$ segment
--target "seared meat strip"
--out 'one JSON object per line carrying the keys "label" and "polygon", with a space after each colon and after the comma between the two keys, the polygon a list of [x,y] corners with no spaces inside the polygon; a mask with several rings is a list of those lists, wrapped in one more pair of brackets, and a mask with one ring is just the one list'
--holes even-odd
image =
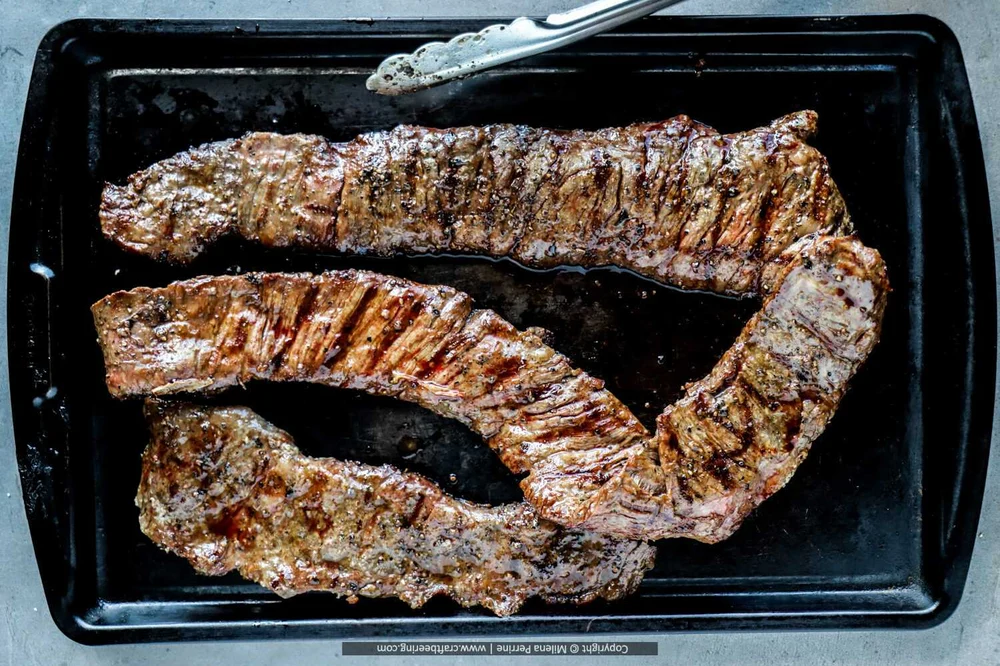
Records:
{"label": "seared meat strip", "polygon": [[490,310],[473,310],[470,296],[448,287],[423,285],[365,271],[341,271],[322,274],[252,274],[198,278],[159,289],[140,288],[111,295],[92,307],[105,356],[109,390],[116,396],[157,395],[196,390],[212,390],[255,379],[315,382],[402,398],[458,420],[486,438],[511,470],[527,473],[550,457],[563,469],[562,476],[549,482],[569,503],[580,507],[632,456],[649,445],[649,433],[623,404],[602,387],[604,383],[577,369],[532,333],[520,331]]}
{"label": "seared meat strip", "polygon": [[[884,264],[878,252],[849,237],[803,238],[780,258],[783,269],[776,288],[707,377],[685,386],[685,394],[658,417],[654,453],[632,460],[631,469],[619,476],[620,489],[610,482],[603,490],[605,506],[579,525],[608,533],[638,534],[627,526],[663,523],[663,495],[672,499],[670,509],[678,522],[674,529],[709,542],[730,536],[754,507],[785,485],[833,416],[852,378],[878,342],[889,284]],[[636,481],[657,478],[662,485]]]}
{"label": "seared meat strip", "polygon": [[317,136],[258,133],[202,146],[160,162],[132,176],[124,186],[107,185],[99,212],[104,236],[133,251],[177,261],[189,261],[218,237],[232,233],[265,245],[375,254],[453,252],[509,257],[533,267],[617,265],[675,286],[741,294],[768,292],[777,271],[770,263],[797,239],[814,232],[837,235],[850,233],[851,227],[843,199],[829,176],[827,160],[805,142],[816,130],[816,113],[805,110],[782,118],[765,127],[726,136],[683,115],[667,121],[592,131],[559,131],[508,125],[440,129],[406,126],[362,135],[348,143],[332,143]]}
{"label": "seared meat strip", "polygon": [[[575,471],[564,466],[560,456],[571,448],[562,439],[565,421],[550,421],[550,433],[536,432],[521,440],[522,427],[513,420],[493,439],[510,439],[509,447],[550,437],[559,447],[535,458],[522,485],[527,500],[546,516],[563,523],[610,534],[655,539],[682,535],[710,543],[729,537],[753,508],[785,485],[833,416],[850,380],[878,342],[889,284],[880,254],[851,237],[808,237],[791,246],[776,263],[782,267],[777,286],[708,376],[685,387],[685,394],[657,419],[657,431],[649,446],[630,450],[628,462],[596,473],[600,489],[581,504],[581,494],[569,494],[565,479]],[[594,484],[580,484],[590,494]],[[590,470],[600,469],[592,460]]]}
{"label": "seared meat strip", "polygon": [[850,379],[877,341],[888,283],[879,253],[848,237],[805,238],[780,257],[779,284],[711,374],[688,388],[684,397],[660,416],[655,438],[600,382],[577,369],[533,334],[519,331],[491,311],[472,310],[469,297],[448,287],[431,287],[367,272],[349,271],[320,274],[261,274],[198,278],[158,289],[142,288],[112,294],[92,306],[111,391],[115,396],[145,395],[220,388],[253,379],[315,382],[399,397],[457,419],[484,436],[512,472],[529,472],[521,484],[527,499],[548,520],[630,538],[690,537],[710,542],[729,537],[749,510],[784,484],[832,415]]}
{"label": "seared meat strip", "polygon": [[233,570],[285,597],[318,589],[349,598],[395,596],[418,608],[436,594],[447,594],[464,606],[483,605],[499,615],[510,615],[534,595],[550,602],[584,603],[598,598],[617,599],[634,592],[654,560],[656,549],[643,543],[566,529],[540,518],[527,503],[490,507],[451,497],[426,478],[387,466],[376,467],[328,458],[310,458],[300,453],[289,436],[245,407],[216,407],[150,402],[146,408],[153,439],[143,454],[143,471],[136,499],[142,531],[160,546],[189,560],[203,574],[220,575]]}

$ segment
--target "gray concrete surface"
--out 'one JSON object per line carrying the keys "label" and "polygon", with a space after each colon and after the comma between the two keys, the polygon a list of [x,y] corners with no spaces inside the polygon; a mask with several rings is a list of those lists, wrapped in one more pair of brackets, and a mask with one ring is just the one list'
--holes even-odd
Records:
{"label": "gray concrete surface", "polygon": [[[648,663],[698,664],[1000,664],[1000,450],[994,430],[994,444],[979,537],[964,597],[956,613],[944,625],[922,632],[868,632],[691,634],[660,636],[660,656]],[[368,16],[538,15],[579,4],[574,0],[368,0],[138,0],[0,0],[0,238],[6,238],[16,150],[33,55],[42,35],[53,25],[71,17],[128,17],[325,18]],[[20,496],[9,410],[6,355],[0,354],[0,545],[0,661],[6,664],[206,664],[323,663],[337,661],[361,662],[368,658],[341,657],[339,641],[215,643],[88,648],[72,643],[57,630],[46,610]],[[943,19],[958,34],[967,62],[984,143],[993,210],[1000,211],[1000,18],[998,0],[850,0],[845,2],[797,0],[690,0],[668,13],[707,14],[843,14],[887,12],[929,13]],[[0,300],[6,295],[6,252],[0,252]],[[6,349],[6,325],[0,327],[0,350]],[[399,658],[370,658],[385,664],[407,662]],[[566,664],[565,656],[536,660]],[[488,658],[458,663],[490,663]],[[637,656],[624,662],[643,663]],[[445,657],[430,659],[445,664]]]}

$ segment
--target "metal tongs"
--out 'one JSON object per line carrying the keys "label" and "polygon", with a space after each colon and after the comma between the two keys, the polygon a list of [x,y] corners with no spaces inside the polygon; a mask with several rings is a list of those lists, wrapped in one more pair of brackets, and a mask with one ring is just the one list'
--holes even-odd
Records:
{"label": "metal tongs", "polygon": [[586,5],[566,12],[549,15],[544,21],[521,17],[508,24],[490,25],[479,32],[461,34],[446,42],[431,42],[420,47],[414,53],[394,55],[383,61],[367,81],[367,88],[379,94],[394,95],[409,93],[473,74],[496,66],[558,48],[655,12],[682,0],[597,0]]}

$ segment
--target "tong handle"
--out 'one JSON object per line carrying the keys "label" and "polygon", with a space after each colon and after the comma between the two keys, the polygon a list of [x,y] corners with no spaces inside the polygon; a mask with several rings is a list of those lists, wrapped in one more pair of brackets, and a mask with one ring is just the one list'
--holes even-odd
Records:
{"label": "tong handle", "polygon": [[590,26],[597,26],[601,32],[621,24],[652,13],[680,1],[679,0],[596,0],[595,1],[574,9],[565,12],[552,14],[547,17],[545,23],[553,27],[572,26],[580,31]]}

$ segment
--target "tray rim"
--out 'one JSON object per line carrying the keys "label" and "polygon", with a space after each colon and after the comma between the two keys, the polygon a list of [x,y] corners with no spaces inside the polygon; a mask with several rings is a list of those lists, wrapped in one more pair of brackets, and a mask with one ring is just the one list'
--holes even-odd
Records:
{"label": "tray rim", "polygon": [[[970,224],[969,264],[980,267],[969,294],[978,312],[969,328],[974,357],[991,359],[993,363],[972,363],[969,436],[964,444],[968,461],[983,463],[963,472],[940,597],[918,612],[777,613],[773,612],[699,615],[641,616],[628,615],[518,616],[499,621],[492,617],[327,619],[285,621],[106,625],[93,612],[128,604],[106,604],[96,598],[97,607],[79,608],[79,601],[59,595],[45,571],[56,566],[41,550],[38,537],[47,528],[28,513],[30,529],[50,613],[60,630],[73,640],[87,644],[172,640],[267,637],[316,637],[315,627],[322,627],[324,638],[345,638],[365,636],[468,636],[513,635],[529,630],[538,633],[623,632],[642,634],[705,629],[872,628],[928,628],[947,620],[959,603],[972,554],[983,497],[992,431],[996,361],[996,315],[997,299],[990,209],[979,129],[957,37],[944,22],[924,14],[849,16],[655,16],[620,27],[611,34],[658,35],[677,33],[703,35],[706,22],[714,28],[710,34],[810,33],[909,33],[952,47],[963,74],[956,86],[972,122],[956,149],[963,157],[965,186],[962,198],[973,213],[985,214],[986,223]],[[235,34],[257,35],[238,26],[259,26],[262,37],[357,36],[371,33],[419,38],[451,33],[493,19],[456,17],[400,19],[106,19],[74,18],[50,28],[38,46],[30,81],[15,173],[8,252],[18,244],[24,226],[13,221],[34,217],[26,192],[27,166],[45,139],[49,116],[44,104],[48,79],[59,51],[75,38],[89,34],[157,34],[165,32],[216,37]],[[23,478],[25,417],[14,406],[14,397],[28,394],[15,384],[15,363],[21,344],[11,315],[22,314],[17,298],[23,290],[14,274],[26,261],[8,261],[8,368],[17,457],[26,507],[28,490]],[[992,275],[989,285],[980,277],[986,266]],[[919,596],[930,598],[926,590],[912,590]],[[437,625],[431,631],[421,625]]]}

